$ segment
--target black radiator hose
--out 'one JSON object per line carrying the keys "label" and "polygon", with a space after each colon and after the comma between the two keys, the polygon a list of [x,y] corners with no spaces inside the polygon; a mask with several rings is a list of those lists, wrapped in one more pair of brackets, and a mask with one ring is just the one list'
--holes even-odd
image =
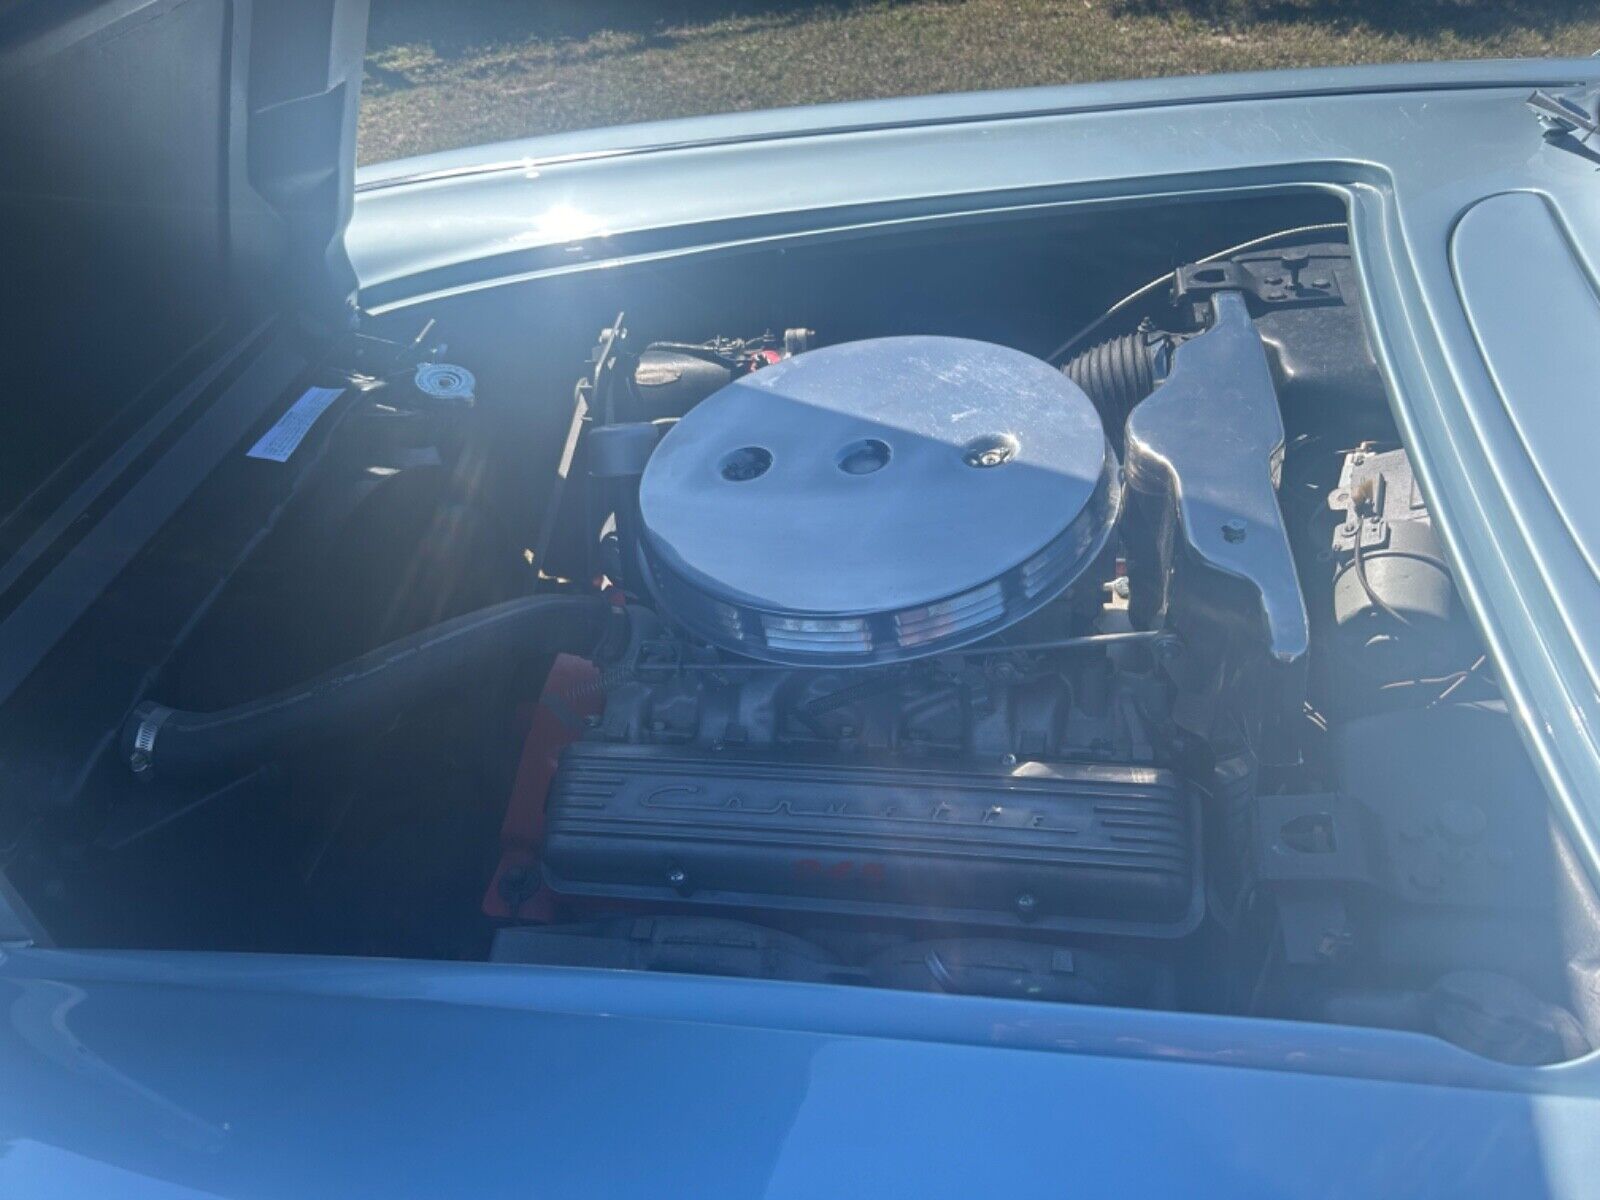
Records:
{"label": "black radiator hose", "polygon": [[211,712],[182,711],[147,702],[137,705],[122,731],[121,746],[124,760],[138,777],[182,780],[236,774],[303,747],[376,731],[401,712],[452,683],[460,683],[507,659],[564,652],[604,660],[621,655],[628,642],[628,621],[622,610],[597,596],[543,595],[518,599],[456,617],[390,643],[299,684],[255,700]]}

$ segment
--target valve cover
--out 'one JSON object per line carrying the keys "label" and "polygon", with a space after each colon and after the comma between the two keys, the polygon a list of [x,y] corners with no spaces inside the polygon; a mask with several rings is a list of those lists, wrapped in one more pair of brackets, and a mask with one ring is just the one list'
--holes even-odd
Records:
{"label": "valve cover", "polygon": [[713,909],[840,917],[869,917],[946,925],[1178,938],[1194,930],[1203,911],[1197,799],[1170,771],[1109,763],[1029,763],[1012,770],[914,768],[676,748],[580,743],[566,748],[549,794],[543,878],[555,896],[570,904],[666,903]]}

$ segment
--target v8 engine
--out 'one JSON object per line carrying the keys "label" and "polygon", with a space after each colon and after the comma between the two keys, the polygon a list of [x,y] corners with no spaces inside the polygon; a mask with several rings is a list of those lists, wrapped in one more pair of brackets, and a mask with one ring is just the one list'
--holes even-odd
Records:
{"label": "v8 engine", "polygon": [[634,637],[605,677],[606,704],[585,744],[567,751],[550,791],[542,869],[551,894],[570,903],[654,901],[724,913],[879,919],[941,927],[1179,937],[1194,931],[1204,910],[1198,794],[1170,769],[1187,747],[1176,698],[1228,700],[1247,727],[1269,730],[1274,711],[1245,696],[1290,696],[1301,682],[1308,627],[1275,486],[1284,433],[1265,349],[1239,293],[1222,291],[1190,339],[1172,339],[1169,379],[1115,431],[1128,459],[1120,462],[1102,411],[1070,374],[1010,348],[955,338],[914,336],[850,342],[751,364],[671,424],[613,423],[592,430],[615,500],[612,560]]}
{"label": "v8 engine", "polygon": [[942,925],[1186,934],[1200,918],[1195,798],[1171,774],[1151,768],[1153,727],[1165,725],[1160,688],[1149,688],[1156,638],[1132,631],[1114,600],[1114,536],[1124,494],[1121,470],[1090,398],[1066,376],[1027,354],[957,338],[905,337],[826,346],[747,373],[707,398],[672,426],[647,458],[623,529],[623,575],[656,610],[636,616],[637,642],[608,677],[606,708],[588,743],[567,753],[550,794],[544,863],[551,891],[562,897],[660,900],[741,912],[880,917]]}

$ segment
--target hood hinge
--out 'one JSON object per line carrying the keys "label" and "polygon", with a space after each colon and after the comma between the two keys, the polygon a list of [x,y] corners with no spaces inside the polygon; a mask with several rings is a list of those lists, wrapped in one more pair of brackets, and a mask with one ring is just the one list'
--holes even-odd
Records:
{"label": "hood hinge", "polygon": [[1542,124],[1544,139],[1552,145],[1600,163],[1600,150],[1589,143],[1600,130],[1600,85],[1555,90],[1537,89],[1528,96],[1525,102]]}

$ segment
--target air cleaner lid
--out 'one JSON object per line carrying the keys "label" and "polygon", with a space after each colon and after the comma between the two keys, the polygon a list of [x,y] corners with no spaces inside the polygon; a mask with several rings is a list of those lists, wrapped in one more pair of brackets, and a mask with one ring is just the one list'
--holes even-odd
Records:
{"label": "air cleaner lid", "polygon": [[739,379],[696,406],[664,438],[647,464],[640,491],[643,563],[665,611],[714,644],[779,663],[874,662],[927,654],[996,632],[1059,594],[1099,552],[1110,535],[1121,499],[1118,468],[1093,405],[1077,385],[1042,361],[1015,350],[966,339],[918,336],[860,341],[810,351]]}

